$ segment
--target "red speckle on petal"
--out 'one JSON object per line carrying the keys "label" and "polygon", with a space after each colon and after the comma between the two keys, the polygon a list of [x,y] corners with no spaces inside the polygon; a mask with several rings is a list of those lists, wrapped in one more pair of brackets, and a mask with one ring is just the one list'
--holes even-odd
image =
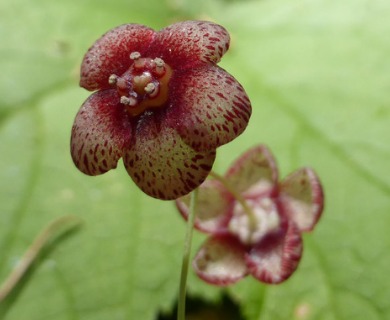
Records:
{"label": "red speckle on petal", "polygon": [[224,94],[220,92],[216,92],[216,96],[217,95],[221,98],[225,100],[227,100],[227,99],[224,95]]}
{"label": "red speckle on petal", "polygon": [[211,172],[212,167],[209,165],[205,164],[201,164],[198,166],[204,170],[209,172],[210,170]]}
{"label": "red speckle on petal", "polygon": [[[210,100],[214,102],[215,100],[215,98],[213,96],[209,95],[207,95],[207,96]],[[210,108],[210,105],[207,106]]]}

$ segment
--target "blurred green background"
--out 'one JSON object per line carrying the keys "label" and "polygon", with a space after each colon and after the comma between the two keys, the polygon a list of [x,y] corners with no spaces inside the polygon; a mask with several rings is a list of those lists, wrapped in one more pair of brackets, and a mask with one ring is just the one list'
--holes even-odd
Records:
{"label": "blurred green background", "polygon": [[[232,47],[220,63],[244,85],[252,101],[253,115],[247,131],[235,141],[220,148],[214,169],[222,174],[236,156],[255,144],[267,143],[276,156],[283,176],[301,166],[313,166],[323,180],[326,196],[326,210],[315,232],[304,236],[305,250],[299,269],[290,280],[280,286],[266,286],[248,278],[227,289],[221,290],[204,284],[190,272],[189,296],[217,304],[223,295],[238,305],[245,319],[390,319],[390,163],[390,2],[386,0],[261,0],[256,1],[198,0],[105,1],[101,0],[14,0],[0,2],[0,280],[5,279],[39,231],[51,220],[65,214],[74,214],[86,221],[81,229],[58,242],[44,254],[13,295],[0,305],[0,318],[10,320],[54,320],[155,319],[160,311],[169,314],[176,302],[185,225],[172,202],[161,202],[148,197],[136,188],[120,163],[118,169],[94,178],[82,175],[73,165],[69,153],[69,138],[74,116],[89,93],[78,87],[78,69],[85,51],[102,34],[112,27],[128,22],[140,23],[159,29],[175,21],[189,19],[209,19],[225,26],[232,35]],[[194,242],[194,251],[205,237],[197,233]]]}

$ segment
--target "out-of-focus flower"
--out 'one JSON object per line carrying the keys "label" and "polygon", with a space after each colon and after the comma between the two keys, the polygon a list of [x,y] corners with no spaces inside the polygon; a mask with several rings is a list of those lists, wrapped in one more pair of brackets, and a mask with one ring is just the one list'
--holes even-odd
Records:
{"label": "out-of-focus flower", "polygon": [[[217,285],[229,285],[250,274],[262,282],[274,284],[282,282],[289,278],[296,269],[301,258],[303,247],[301,233],[311,231],[320,217],[323,210],[323,192],[319,179],[313,170],[305,167],[294,172],[279,183],[277,166],[273,156],[266,146],[262,145],[253,148],[236,160],[223,178],[206,180],[199,188],[195,227],[204,232],[211,234],[196,254],[193,265],[198,276],[207,282]],[[187,219],[189,208],[189,197],[186,196],[176,200],[177,206],[183,217]]]}
{"label": "out-of-focus flower", "polygon": [[126,24],[110,30],[93,44],[86,54],[82,63],[80,85],[89,91],[96,91],[83,104],[74,121],[71,138],[71,155],[76,166],[84,173],[90,175],[102,174],[116,167],[118,160],[122,157],[127,171],[136,184],[148,195],[161,199],[175,199],[188,193],[201,184],[210,172],[215,158],[216,148],[231,141],[243,132],[247,125],[251,112],[250,102],[243,88],[234,77],[216,65],[229,47],[229,34],[222,26],[204,21],[186,21],[174,24],[157,32],[150,28],[139,24]]}

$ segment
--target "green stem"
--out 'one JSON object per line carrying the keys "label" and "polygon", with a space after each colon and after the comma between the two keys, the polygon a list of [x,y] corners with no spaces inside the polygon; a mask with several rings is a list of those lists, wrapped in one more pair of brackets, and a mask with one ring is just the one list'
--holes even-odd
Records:
{"label": "green stem", "polygon": [[258,228],[258,222],[256,218],[255,214],[252,209],[248,206],[247,202],[244,198],[240,193],[236,191],[234,187],[230,185],[230,184],[226,178],[212,171],[209,174],[209,175],[223,184],[226,189],[230,192],[237,201],[243,208],[243,209],[247,215],[249,220],[249,225],[254,229]]}
{"label": "green stem", "polygon": [[0,303],[4,300],[20,281],[31,265],[35,260],[46,244],[47,245],[53,239],[78,226],[81,224],[81,218],[69,215],[58,218],[51,222],[40,232],[31,245],[24,254],[21,259],[0,287]]}
{"label": "green stem", "polygon": [[185,309],[186,291],[186,287],[191,249],[193,230],[194,222],[196,214],[196,208],[198,193],[198,189],[196,189],[191,193],[191,198],[190,209],[187,224],[186,235],[182,263],[180,282],[179,293],[178,307],[177,320],[185,320]]}

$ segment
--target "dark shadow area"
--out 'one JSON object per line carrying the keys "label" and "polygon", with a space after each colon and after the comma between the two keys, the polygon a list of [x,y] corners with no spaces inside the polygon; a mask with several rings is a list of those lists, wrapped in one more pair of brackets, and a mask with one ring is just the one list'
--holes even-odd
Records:
{"label": "dark shadow area", "polygon": [[[213,303],[207,302],[197,297],[187,297],[186,302],[186,320],[243,320],[245,319],[241,316],[239,306],[232,300],[226,295],[224,295],[218,303]],[[177,303],[171,313],[167,314],[161,313],[157,316],[156,320],[177,320]]]}

